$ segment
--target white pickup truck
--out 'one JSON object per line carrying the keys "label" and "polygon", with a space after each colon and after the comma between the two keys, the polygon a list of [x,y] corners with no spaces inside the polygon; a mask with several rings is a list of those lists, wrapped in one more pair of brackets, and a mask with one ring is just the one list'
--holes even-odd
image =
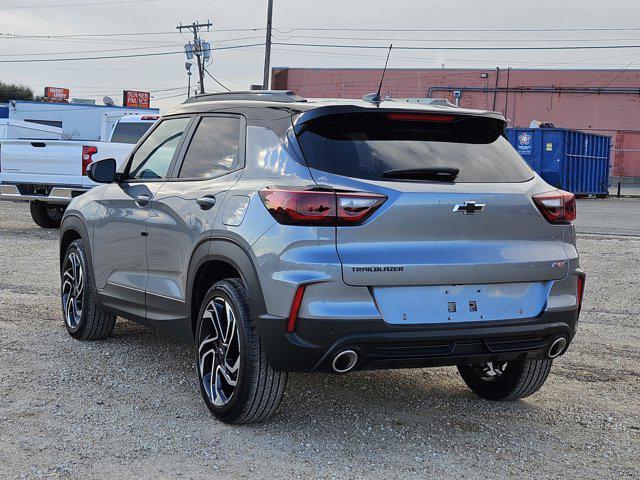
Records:
{"label": "white pickup truck", "polygon": [[137,142],[158,119],[156,115],[127,115],[118,119],[111,131],[108,141],[55,140],[35,139],[0,139],[0,200],[19,201],[29,201],[32,218],[42,228],[58,228],[67,204],[75,197],[92,188],[95,184],[86,175],[86,168],[92,161],[105,158],[114,158],[119,166],[128,156]]}

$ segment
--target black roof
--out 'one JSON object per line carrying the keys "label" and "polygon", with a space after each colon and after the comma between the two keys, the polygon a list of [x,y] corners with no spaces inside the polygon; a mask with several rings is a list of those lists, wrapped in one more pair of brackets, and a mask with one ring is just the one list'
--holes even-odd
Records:
{"label": "black roof", "polygon": [[314,110],[313,116],[351,111],[384,110],[419,111],[437,113],[447,113],[488,117],[505,122],[504,118],[501,113],[481,110],[476,110],[460,108],[447,102],[415,103],[399,101],[395,101],[391,99],[385,100],[378,104],[358,99],[335,99],[329,98],[307,99],[302,97],[291,91],[283,90],[254,90],[250,91],[227,92],[202,94],[191,97],[182,104],[169,111],[165,115],[172,115],[194,113],[203,113],[239,109],[268,108],[274,110],[285,110],[293,114],[308,112]]}

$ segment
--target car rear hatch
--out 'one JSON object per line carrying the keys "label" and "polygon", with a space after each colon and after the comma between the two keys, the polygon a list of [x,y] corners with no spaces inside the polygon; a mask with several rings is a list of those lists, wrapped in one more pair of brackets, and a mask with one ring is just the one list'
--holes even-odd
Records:
{"label": "car rear hatch", "polygon": [[540,185],[531,170],[501,135],[503,123],[497,118],[433,113],[397,113],[380,111],[373,113],[355,113],[319,117],[298,129],[300,144],[315,180],[319,185],[339,191],[369,192],[386,195],[388,199],[359,226],[337,226],[336,245],[342,264],[343,279],[347,285],[370,287],[385,320],[392,323],[493,320],[536,316],[544,308],[553,280],[563,279],[567,273],[567,256],[563,244],[563,226],[548,224],[533,203],[532,196]]}

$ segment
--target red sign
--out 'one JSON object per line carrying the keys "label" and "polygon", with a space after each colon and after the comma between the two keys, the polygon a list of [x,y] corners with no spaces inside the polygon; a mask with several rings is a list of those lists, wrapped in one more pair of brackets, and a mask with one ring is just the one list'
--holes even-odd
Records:
{"label": "red sign", "polygon": [[70,92],[68,88],[50,87],[45,87],[44,96],[48,98],[53,99],[65,100],[69,99]]}
{"label": "red sign", "polygon": [[123,90],[123,106],[128,107],[149,108],[150,104],[150,92],[135,91],[129,90]]}

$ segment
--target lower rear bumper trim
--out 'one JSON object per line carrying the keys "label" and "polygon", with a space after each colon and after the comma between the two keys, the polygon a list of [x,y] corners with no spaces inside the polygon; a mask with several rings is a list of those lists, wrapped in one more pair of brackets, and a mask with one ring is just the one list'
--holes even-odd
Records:
{"label": "lower rear bumper trim", "polygon": [[0,185],[0,200],[13,201],[41,201],[49,203],[64,204],[68,204],[77,196],[89,190],[88,188],[54,187],[50,189],[49,194],[25,194],[21,193],[17,185],[8,184]]}
{"label": "lower rear bumper trim", "polygon": [[260,317],[257,323],[262,342],[272,365],[276,370],[297,371],[330,371],[331,361],[336,354],[345,349],[357,351],[359,360],[355,369],[395,368],[454,365],[461,363],[478,363],[487,361],[508,360],[531,358],[544,358],[551,342],[559,335],[565,335],[570,341],[574,335],[577,316],[577,310],[545,312],[540,318],[498,324],[457,326],[443,325],[427,329],[395,328],[377,320],[333,320],[329,321],[300,319],[296,333],[284,334],[286,319]]}

